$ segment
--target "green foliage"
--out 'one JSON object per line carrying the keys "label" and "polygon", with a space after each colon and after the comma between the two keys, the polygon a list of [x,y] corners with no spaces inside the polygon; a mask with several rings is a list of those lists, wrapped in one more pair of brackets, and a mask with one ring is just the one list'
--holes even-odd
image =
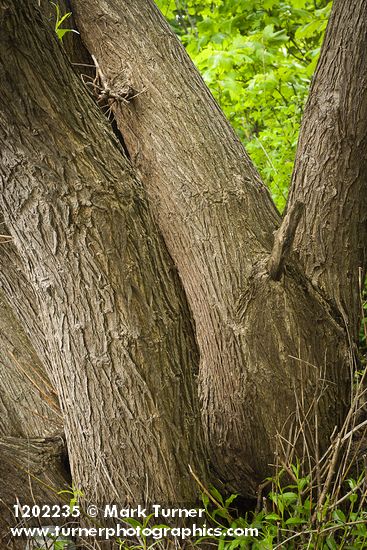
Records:
{"label": "green foliage", "polygon": [[72,513],[74,509],[78,504],[79,503],[79,499],[84,496],[82,491],[73,485],[70,489],[66,490],[62,490],[58,491],[57,495],[69,495],[69,500],[70,512]]}
{"label": "green foliage", "polygon": [[283,469],[271,480],[273,488],[260,511],[251,512],[242,517],[232,518],[233,511],[231,507],[237,495],[233,495],[225,501],[222,497],[218,498],[218,491],[211,489],[201,497],[206,510],[207,517],[213,525],[218,526],[225,532],[227,528],[258,529],[259,533],[258,538],[252,535],[229,538],[224,535],[218,538],[212,537],[201,538],[197,541],[198,547],[204,542],[211,542],[213,546],[223,550],[231,550],[235,548],[258,550],[273,550],[285,548],[289,550],[313,549],[336,550],[341,548],[355,550],[367,547],[367,512],[365,508],[366,493],[363,489],[363,483],[366,473],[362,472],[357,480],[348,479],[337,495],[328,494],[322,507],[318,511],[318,501],[315,497],[316,490],[309,475],[302,477],[300,464],[290,466],[292,483],[284,484],[286,473]]}
{"label": "green foliage", "polygon": [[[149,550],[161,543],[163,539],[152,540],[151,537],[147,537],[143,533],[138,543],[132,544],[125,540],[119,539],[116,541],[119,545],[119,550]],[[150,531],[159,530],[166,528],[169,529],[169,526],[164,524],[152,524],[152,521],[155,516],[153,513],[149,515],[141,522],[134,518],[124,518],[124,522],[136,529],[138,527],[140,527],[141,531],[149,527]]]}
{"label": "green foliage", "polygon": [[280,209],[284,207],[292,171],[301,118],[310,83],[319,55],[321,43],[331,8],[331,2],[302,0],[156,0],[158,5],[183,43],[221,107],[242,140],[259,171],[270,188],[275,201]]}
{"label": "green foliage", "polygon": [[73,14],[70,12],[68,12],[63,15],[61,15],[60,9],[57,3],[51,2],[51,4],[55,7],[56,15],[55,27],[55,31],[59,40],[62,42],[64,35],[68,33],[73,32],[79,34],[77,30],[66,28],[61,28],[61,25]]}

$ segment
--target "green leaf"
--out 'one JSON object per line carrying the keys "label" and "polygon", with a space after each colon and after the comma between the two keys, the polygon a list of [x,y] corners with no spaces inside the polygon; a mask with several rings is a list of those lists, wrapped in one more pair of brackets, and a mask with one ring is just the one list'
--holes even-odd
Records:
{"label": "green leaf", "polygon": [[209,504],[210,499],[209,498],[205,493],[202,493],[201,498],[205,508],[207,508]]}
{"label": "green leaf", "polygon": [[61,24],[71,16],[73,14],[70,12],[68,12],[61,16],[60,11],[58,4],[51,2],[51,4],[55,7],[56,13],[55,31],[59,40],[62,41],[64,35],[70,32],[73,32],[79,34],[77,30],[71,29],[64,29],[60,28]]}
{"label": "green leaf", "polygon": [[335,541],[333,535],[329,535],[326,539],[326,544],[328,549],[333,550],[338,550],[338,546]]}
{"label": "green leaf", "polygon": [[279,515],[275,513],[272,513],[265,516],[266,521],[267,520],[280,520],[282,519]]}
{"label": "green leaf", "polygon": [[58,18],[57,23],[57,27],[59,27],[63,22],[64,21],[69,18],[72,14],[71,12],[68,12],[64,14],[65,15],[60,18],[62,19]]}
{"label": "green leaf", "polygon": [[239,547],[243,548],[243,544],[245,541],[243,537],[239,538],[238,538],[231,542],[229,546],[228,547],[227,546],[228,550],[232,550]]}
{"label": "green leaf", "polygon": [[238,494],[232,494],[231,496],[226,499],[225,504],[225,508],[228,508],[233,501],[238,497]]}
{"label": "green leaf", "polygon": [[346,522],[346,518],[345,515],[342,510],[338,509],[334,510],[332,515],[333,519],[337,521],[338,522],[344,523]]}
{"label": "green leaf", "polygon": [[66,33],[73,32],[78,34],[78,31],[71,29],[57,29],[56,33],[60,41],[61,40],[62,40]]}
{"label": "green leaf", "polygon": [[307,523],[307,520],[303,519],[299,517],[292,517],[288,519],[287,519],[285,523],[287,525],[297,525]]}
{"label": "green leaf", "polygon": [[298,499],[298,494],[294,492],[283,492],[281,495],[282,500],[286,502],[288,504],[292,502],[296,502]]}
{"label": "green leaf", "polygon": [[130,525],[135,528],[140,527],[142,527],[142,525],[139,521],[134,518],[130,517],[126,518],[124,518],[124,522],[128,523]]}
{"label": "green leaf", "polygon": [[211,486],[210,488],[210,492],[213,497],[224,507],[224,503],[222,495],[219,492],[214,486]]}
{"label": "green leaf", "polygon": [[305,8],[308,0],[293,0],[293,2],[292,2],[295,8]]}

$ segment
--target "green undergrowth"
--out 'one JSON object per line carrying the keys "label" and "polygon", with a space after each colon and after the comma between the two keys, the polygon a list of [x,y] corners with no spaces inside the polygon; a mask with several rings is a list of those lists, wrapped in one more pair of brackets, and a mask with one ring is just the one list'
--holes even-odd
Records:
{"label": "green undergrowth", "polygon": [[[243,517],[232,518],[235,499],[223,500],[216,490],[210,494],[220,503],[215,505],[208,495],[204,495],[203,501],[207,511],[207,516],[213,524],[221,527],[224,531],[229,527],[247,529],[258,529],[259,536],[239,536],[235,538],[222,537],[201,539],[197,543],[211,542],[218,550],[229,550],[240,548],[256,550],[297,549],[316,549],[335,550],[339,549],[358,550],[367,547],[367,520],[366,493],[363,487],[366,481],[366,472],[363,470],[357,479],[348,478],[336,494],[327,493],[323,504],[319,507],[316,492],[309,475],[302,477],[299,464],[291,466],[290,473],[283,469],[271,480],[272,490],[263,501],[261,509],[248,513]],[[293,478],[291,483],[283,483],[289,477]]]}

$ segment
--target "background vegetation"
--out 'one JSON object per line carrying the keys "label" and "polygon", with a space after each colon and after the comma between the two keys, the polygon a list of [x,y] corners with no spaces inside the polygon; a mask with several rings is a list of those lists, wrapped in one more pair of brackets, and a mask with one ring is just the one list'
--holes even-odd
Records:
{"label": "background vegetation", "polygon": [[157,0],[157,4],[184,45],[223,110],[244,143],[252,159],[268,186],[279,209],[284,209],[292,171],[301,118],[311,79],[317,63],[323,36],[331,9],[331,2],[317,0]]}

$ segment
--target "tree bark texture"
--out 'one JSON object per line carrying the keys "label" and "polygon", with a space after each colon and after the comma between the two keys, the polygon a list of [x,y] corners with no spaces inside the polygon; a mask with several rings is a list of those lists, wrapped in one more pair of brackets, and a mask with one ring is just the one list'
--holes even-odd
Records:
{"label": "tree bark texture", "polygon": [[56,393],[49,380],[29,340],[25,335],[22,327],[0,293],[0,385],[0,436],[42,437],[62,431],[62,421]]}
{"label": "tree bark texture", "polygon": [[299,254],[303,268],[314,286],[320,290],[329,301],[333,302],[340,312],[352,338],[356,339],[359,330],[360,312],[359,278],[363,283],[367,261],[367,135],[366,131],[367,109],[367,3],[363,0],[334,0],[333,7],[316,73],[314,77],[304,115],[300,136],[289,202],[290,207],[297,199],[303,201],[307,206],[295,235],[295,249]]}
{"label": "tree bark texture", "polygon": [[127,0],[73,0],[72,7],[84,43],[95,57],[112,92],[130,89],[139,94],[127,104],[123,100],[113,107],[118,126],[127,145],[133,165],[141,176],[169,251],[177,267],[193,313],[200,353],[199,385],[205,437],[216,472],[234,489],[252,495],[256,481],[269,474],[269,465],[274,459],[274,435],[290,422],[297,408],[297,396],[302,395],[305,412],[311,409],[319,379],[326,379],[326,387],[319,404],[322,423],[319,429],[321,447],[328,444],[330,433],[343,416],[348,399],[349,383],[348,337],[338,311],[309,283],[293,253],[289,253],[280,282],[269,278],[268,265],[273,245],[275,231],[279,229],[281,219],[250,160],[184,50],[151,0],[143,0],[138,3]]}
{"label": "tree bark texture", "polygon": [[[34,504],[64,504],[58,491],[70,489],[71,481],[70,475],[65,467],[66,452],[65,443],[61,435],[47,438],[28,438],[0,437],[0,460],[1,464],[0,477],[1,488],[0,511],[0,540],[1,548],[24,549],[26,540],[11,538],[9,528],[22,524],[22,520],[16,518],[13,506],[18,502],[32,506]],[[27,526],[38,526],[37,518],[27,520]],[[54,519],[55,524],[59,521]]]}
{"label": "tree bark texture", "polygon": [[[1,88],[0,111],[1,166],[0,170],[1,208],[24,272],[34,295],[47,348],[49,376],[57,391],[63,416],[73,478],[90,500],[102,503],[114,499],[120,502],[189,502],[197,498],[195,485],[188,473],[188,464],[205,477],[205,458],[202,442],[198,401],[193,382],[197,369],[198,357],[190,313],[176,271],[150,213],[144,190],[136,178],[112,132],[68,64],[59,43],[35,6],[23,0],[14,4],[1,0],[0,5]],[[4,286],[9,285],[9,274],[0,276]],[[24,325],[28,325],[25,315],[18,311]]]}
{"label": "tree bark texture", "polygon": [[[43,444],[33,445],[34,441],[41,442],[41,438],[47,438],[47,448],[51,440],[55,442],[58,449],[63,439],[63,421],[56,392],[47,375],[33,344],[39,345],[43,358],[47,363],[46,345],[36,312],[35,297],[20,270],[20,262],[15,249],[10,240],[6,239],[0,246],[0,261],[2,276],[2,288],[0,292],[0,462],[0,538],[10,548],[24,548],[25,540],[10,539],[9,528],[16,525],[17,521],[12,514],[14,505],[18,500],[22,503],[32,503],[36,498],[40,502],[54,503],[57,496],[55,492],[61,488],[59,481],[62,473],[63,483],[71,484],[67,452],[63,445],[63,451],[57,463],[57,473],[54,468],[54,460],[45,460],[46,453]],[[25,327],[29,329],[27,336],[22,325],[13,312],[15,302],[19,304],[26,320]],[[2,222],[2,229],[5,235],[7,231]],[[39,448],[40,456],[37,456],[36,448]],[[24,448],[28,450],[25,458]],[[39,466],[44,463],[43,471]]]}

